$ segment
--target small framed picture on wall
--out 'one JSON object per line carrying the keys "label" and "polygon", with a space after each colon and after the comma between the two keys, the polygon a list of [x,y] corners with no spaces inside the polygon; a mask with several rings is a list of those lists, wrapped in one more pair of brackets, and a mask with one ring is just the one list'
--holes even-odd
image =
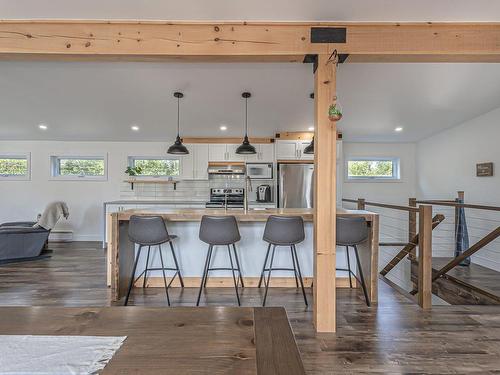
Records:
{"label": "small framed picture on wall", "polygon": [[476,176],[479,177],[488,177],[493,176],[493,163],[491,162],[486,162],[484,163],[480,163],[476,164]]}

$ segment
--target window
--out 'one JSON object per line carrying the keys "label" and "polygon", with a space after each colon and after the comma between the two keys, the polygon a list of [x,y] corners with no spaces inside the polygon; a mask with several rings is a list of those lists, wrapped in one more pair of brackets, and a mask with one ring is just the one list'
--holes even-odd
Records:
{"label": "window", "polygon": [[0,180],[8,179],[9,180],[30,180],[30,153],[27,154],[4,154],[0,155]]}
{"label": "window", "polygon": [[347,162],[347,180],[400,180],[400,162],[398,158],[349,158]]}
{"label": "window", "polygon": [[87,156],[83,157],[79,156],[51,156],[51,174],[53,178],[66,180],[79,179],[102,180],[106,180],[107,176],[106,164],[107,158],[103,156]]}
{"label": "window", "polygon": [[180,160],[171,158],[147,157],[129,157],[129,167],[141,167],[141,172],[137,176],[165,177],[174,177],[180,175]]}

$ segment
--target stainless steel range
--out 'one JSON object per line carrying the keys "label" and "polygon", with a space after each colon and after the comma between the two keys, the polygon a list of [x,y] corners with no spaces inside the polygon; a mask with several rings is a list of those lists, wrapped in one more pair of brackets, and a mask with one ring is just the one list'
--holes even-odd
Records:
{"label": "stainless steel range", "polygon": [[206,208],[224,208],[228,209],[235,208],[244,208],[244,188],[210,188],[210,201],[206,203]]}

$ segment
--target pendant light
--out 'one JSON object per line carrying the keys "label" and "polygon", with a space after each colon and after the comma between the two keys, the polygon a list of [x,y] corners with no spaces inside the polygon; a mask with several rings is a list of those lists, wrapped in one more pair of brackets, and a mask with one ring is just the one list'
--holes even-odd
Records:
{"label": "pendant light", "polygon": [[175,141],[173,145],[169,147],[167,153],[170,154],[182,155],[189,154],[189,152],[187,148],[182,143],[180,136],[180,99],[184,97],[183,93],[179,92],[175,92],[173,97],[177,98],[177,136]]}
{"label": "pendant light", "polygon": [[[303,153],[306,154],[314,154],[314,135],[313,137],[310,144],[304,148]],[[311,99],[314,99],[314,93],[311,93],[310,96]]]}
{"label": "pendant light", "polygon": [[244,99],[245,97],[245,135],[242,144],[235,150],[236,154],[256,154],[256,150],[254,146],[251,145],[248,139],[248,98],[252,96],[249,92],[245,92],[241,94]]}

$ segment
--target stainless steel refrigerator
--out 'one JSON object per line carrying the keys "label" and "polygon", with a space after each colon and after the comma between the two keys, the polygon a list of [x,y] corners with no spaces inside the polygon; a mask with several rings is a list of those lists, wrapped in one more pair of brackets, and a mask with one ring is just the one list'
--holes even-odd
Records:
{"label": "stainless steel refrigerator", "polygon": [[313,188],[314,164],[279,164],[278,166],[278,207],[283,208],[313,208]]}

